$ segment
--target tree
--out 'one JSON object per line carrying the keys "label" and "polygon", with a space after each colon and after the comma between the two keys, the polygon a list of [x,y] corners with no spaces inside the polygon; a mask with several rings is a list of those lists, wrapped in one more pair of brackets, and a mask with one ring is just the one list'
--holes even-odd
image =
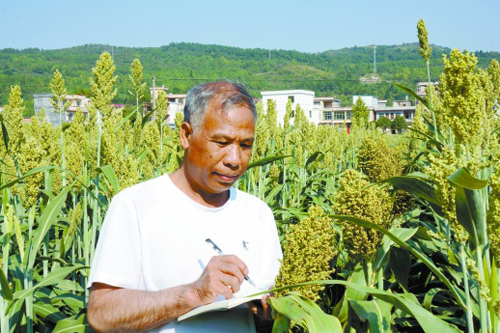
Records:
{"label": "tree", "polygon": [[408,127],[407,123],[404,117],[400,116],[396,116],[391,126],[392,129],[397,131],[400,132]]}
{"label": "tree", "polygon": [[381,128],[382,128],[384,132],[387,131],[388,128],[391,128],[392,124],[391,120],[386,117],[380,117],[376,122],[376,127]]}
{"label": "tree", "polygon": [[355,128],[366,128],[368,124],[369,118],[369,114],[370,110],[366,106],[360,97],[359,97],[356,102],[354,106],[353,104],[352,111],[352,123]]}

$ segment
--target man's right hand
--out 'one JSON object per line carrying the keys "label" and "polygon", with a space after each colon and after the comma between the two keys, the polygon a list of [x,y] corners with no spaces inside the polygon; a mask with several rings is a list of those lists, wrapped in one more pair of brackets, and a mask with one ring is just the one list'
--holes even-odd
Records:
{"label": "man's right hand", "polygon": [[192,283],[191,286],[193,289],[193,296],[203,305],[211,303],[215,301],[219,294],[223,295],[228,299],[232,298],[234,293],[239,291],[244,279],[244,274],[248,274],[248,269],[244,262],[234,255],[224,255],[222,256],[215,256],[211,258],[199,279]]}

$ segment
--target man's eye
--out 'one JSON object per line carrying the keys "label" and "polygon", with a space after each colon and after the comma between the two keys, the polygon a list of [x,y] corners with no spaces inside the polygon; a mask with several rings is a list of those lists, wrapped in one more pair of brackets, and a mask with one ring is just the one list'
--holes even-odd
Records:
{"label": "man's eye", "polygon": [[225,146],[229,144],[228,142],[216,141],[216,142],[218,145]]}
{"label": "man's eye", "polygon": [[246,148],[252,148],[253,144],[241,144],[241,147]]}

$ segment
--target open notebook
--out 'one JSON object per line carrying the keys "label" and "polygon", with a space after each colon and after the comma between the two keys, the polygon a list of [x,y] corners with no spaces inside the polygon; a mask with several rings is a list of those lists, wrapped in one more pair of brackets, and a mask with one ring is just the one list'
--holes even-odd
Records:
{"label": "open notebook", "polygon": [[214,302],[206,305],[200,306],[181,316],[177,318],[178,322],[179,322],[198,315],[201,314],[214,311],[225,311],[233,308],[245,303],[255,300],[260,300],[263,295],[253,296],[249,296],[257,293],[269,290],[269,288],[275,281],[254,281],[257,283],[257,287],[253,286],[246,281],[244,281],[240,288],[239,292],[234,294],[232,299],[225,299],[224,296],[219,295],[219,298]]}

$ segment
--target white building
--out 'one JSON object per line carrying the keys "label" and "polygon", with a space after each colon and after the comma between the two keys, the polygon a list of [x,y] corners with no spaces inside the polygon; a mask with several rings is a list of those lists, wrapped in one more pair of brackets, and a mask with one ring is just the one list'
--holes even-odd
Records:
{"label": "white building", "polygon": [[66,111],[62,113],[62,118],[57,112],[56,114],[55,109],[50,102],[53,97],[54,96],[50,93],[46,94],[34,94],[34,105],[35,115],[38,115],[42,108],[45,110],[45,116],[50,123],[54,126],[61,125],[61,120],[64,122],[70,122],[72,121],[77,110],[80,109],[84,115],[88,115],[88,106],[90,106],[91,100],[83,95],[66,95],[65,102],[71,102]]}
{"label": "white building", "polygon": [[[150,92],[152,97],[151,103],[143,103],[143,116],[153,110],[153,105],[156,105],[155,101],[158,99],[159,91],[163,91],[166,93],[168,100],[168,110],[166,118],[166,122],[171,128],[175,128],[175,117],[177,112],[183,113],[185,105],[186,99],[187,94],[174,94],[168,93],[168,89],[163,85],[160,87],[150,88]],[[153,119],[156,115],[156,111],[155,113],[151,119]]]}
{"label": "white building", "polygon": [[65,117],[63,120],[68,122],[73,120],[74,116],[79,108],[80,108],[83,114],[86,115],[88,114],[88,106],[90,106],[91,100],[91,99],[83,95],[67,95],[65,101],[65,102],[70,101],[71,103],[66,110]]}
{"label": "white building", "polygon": [[170,127],[174,128],[175,126],[175,117],[177,112],[183,113],[184,111],[186,96],[188,95],[184,94],[168,94],[168,112],[167,121]]}
{"label": "white building", "polygon": [[382,117],[386,117],[393,121],[397,115],[404,117],[409,125],[413,119],[415,111],[415,106],[411,100],[394,100],[392,106],[387,106],[387,100],[379,100],[373,96],[364,96],[354,95],[352,99],[352,105],[341,107],[339,103],[333,103],[331,109],[324,109],[322,120],[319,124],[341,127],[344,123],[349,131],[351,125],[352,111],[352,107],[360,97],[361,99],[369,110],[369,121],[372,122],[377,120]]}
{"label": "white building", "polygon": [[[416,92],[417,96],[421,97],[425,97],[426,95],[426,90],[429,85],[429,82],[418,82],[417,84],[417,88]],[[431,83],[434,87],[434,89],[437,89],[437,87],[439,84],[439,82],[431,82]],[[416,102],[420,103],[419,101]]]}
{"label": "white building", "polygon": [[271,99],[275,101],[277,113],[277,120],[279,124],[283,124],[283,120],[286,112],[286,106],[290,98],[292,101],[292,109],[295,110],[298,103],[303,110],[308,120],[316,124],[319,124],[322,118],[322,111],[320,111],[319,107],[315,107],[314,101],[315,95],[314,91],[300,90],[283,90],[281,91],[265,91],[261,92],[264,107],[267,107],[267,102]]}

